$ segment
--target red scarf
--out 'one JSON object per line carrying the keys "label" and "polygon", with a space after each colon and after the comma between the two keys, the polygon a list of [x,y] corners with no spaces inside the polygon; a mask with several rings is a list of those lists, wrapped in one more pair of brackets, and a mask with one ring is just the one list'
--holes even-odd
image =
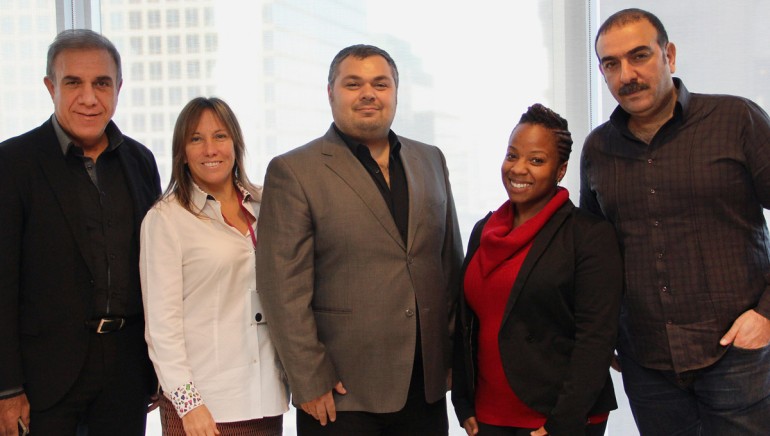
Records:
{"label": "red scarf", "polygon": [[480,265],[485,279],[496,268],[505,261],[515,256],[522,250],[528,250],[534,238],[551,217],[569,198],[569,193],[565,188],[559,187],[553,198],[534,216],[517,227],[514,227],[515,207],[510,201],[506,201],[489,219],[483,228],[480,245],[478,252]]}

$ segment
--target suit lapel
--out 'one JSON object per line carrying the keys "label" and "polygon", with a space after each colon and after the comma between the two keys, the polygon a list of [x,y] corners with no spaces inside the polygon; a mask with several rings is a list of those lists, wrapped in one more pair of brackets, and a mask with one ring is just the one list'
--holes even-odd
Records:
{"label": "suit lapel", "polygon": [[568,199],[567,202],[554,214],[537,234],[529,251],[518,273],[506,305],[501,326],[505,324],[514,306],[517,299],[525,285],[536,264],[549,246],[551,241],[571,212],[575,207]]}
{"label": "suit lapel", "polygon": [[[80,202],[75,191],[68,181],[71,177],[69,170],[50,121],[42,129],[41,138],[37,145],[40,165],[43,173],[60,207],[64,220],[69,228],[80,250],[84,260],[92,274],[96,271],[91,263],[93,258],[92,253],[80,208]],[[52,235],[53,238],[59,235]]]}
{"label": "suit lapel", "polygon": [[325,165],[346,183],[358,196],[394,240],[402,249],[406,249],[392,216],[381,194],[368,173],[342,140],[331,127],[324,136],[324,142],[322,150]]}
{"label": "suit lapel", "polygon": [[403,138],[398,138],[401,142],[401,158],[404,168],[407,184],[409,196],[409,208],[408,229],[407,238],[408,242],[407,247],[411,249],[417,232],[417,224],[424,204],[425,194],[425,184],[423,178],[423,172],[419,171],[419,159],[415,154],[415,150],[407,144]]}
{"label": "suit lapel", "polygon": [[152,193],[140,193],[138,189],[143,189],[144,186],[151,186],[150,182],[142,184],[138,179],[143,174],[137,161],[135,156],[130,153],[125,143],[116,149],[133,202],[134,224],[134,228],[137,233],[143,219],[145,211],[151,206],[147,204],[148,199],[152,198]]}

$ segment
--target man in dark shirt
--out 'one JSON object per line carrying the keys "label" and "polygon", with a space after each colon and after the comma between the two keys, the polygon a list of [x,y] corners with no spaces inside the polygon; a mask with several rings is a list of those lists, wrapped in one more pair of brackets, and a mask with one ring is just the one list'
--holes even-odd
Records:
{"label": "man in dark shirt", "polygon": [[770,299],[770,240],[762,209],[770,206],[770,118],[757,104],[739,97],[690,93],[679,78],[673,78],[676,51],[658,18],[646,11],[631,9],[615,13],[599,29],[595,47],[607,86],[620,105],[606,122],[587,137],[581,163],[581,205],[614,223],[624,252],[626,285],[618,349],[625,387],[637,425],[642,435],[761,435],[770,430]]}
{"label": "man in dark shirt", "polygon": [[78,29],[61,32],[49,47],[45,84],[54,103],[54,113],[42,126],[0,144],[0,254],[0,367],[0,434],[14,434],[25,426],[35,434],[144,435],[148,401],[155,383],[143,336],[143,316],[138,267],[138,229],[145,213],[160,193],[159,177],[155,161],[149,149],[122,134],[112,120],[122,82],[120,56],[110,40],[89,30]]}
{"label": "man in dark shirt", "polygon": [[324,136],[272,160],[267,170],[259,222],[259,239],[257,251],[258,287],[278,353],[287,373],[294,403],[298,407],[297,426],[299,435],[446,435],[448,430],[445,399],[450,358],[450,330],[456,285],[462,253],[455,211],[444,157],[438,148],[398,136],[390,130],[396,110],[398,74],[394,61],[386,52],[374,46],[356,45],[342,50],[331,63],[327,89],[334,122]]}

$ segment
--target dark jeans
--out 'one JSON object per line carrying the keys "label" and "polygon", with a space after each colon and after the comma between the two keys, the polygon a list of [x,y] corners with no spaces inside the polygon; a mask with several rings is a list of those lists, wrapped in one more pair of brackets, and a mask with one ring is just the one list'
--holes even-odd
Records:
{"label": "dark jeans", "polygon": [[770,345],[758,350],[747,350],[731,347],[719,361],[709,367],[677,375],[672,371],[661,371],[645,368],[621,354],[620,358],[624,385],[637,426],[642,436],[723,436],[728,435],[757,436],[770,434]]}
{"label": "dark jeans", "polygon": [[[479,430],[477,436],[530,436],[531,432],[537,429],[530,429],[510,427],[505,427],[490,425],[478,422]],[[585,436],[603,436],[607,425],[607,421],[600,423],[587,425],[585,428]]]}
{"label": "dark jeans", "polygon": [[146,358],[146,344],[143,337],[144,324],[139,323],[119,331],[105,334],[90,333],[87,357],[80,374],[70,391],[54,406],[45,410],[31,410],[30,431],[32,436],[62,435],[116,436],[144,436],[147,411],[150,368]]}
{"label": "dark jeans", "polygon": [[410,396],[402,410],[391,413],[375,413],[352,411],[337,412],[335,422],[328,422],[326,426],[321,426],[319,422],[310,415],[297,408],[297,431],[299,436],[347,436],[351,435],[362,436],[446,436],[448,432],[448,421],[445,398],[433,404],[427,403],[423,397]]}

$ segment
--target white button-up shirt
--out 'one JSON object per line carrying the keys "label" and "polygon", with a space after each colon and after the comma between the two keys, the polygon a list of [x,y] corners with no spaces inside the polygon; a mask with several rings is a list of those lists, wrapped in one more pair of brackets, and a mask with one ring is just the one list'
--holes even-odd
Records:
{"label": "white button-up shirt", "polygon": [[[146,323],[145,335],[150,355],[163,390],[170,394],[191,381],[216,422],[232,422],[279,415],[288,410],[288,392],[283,372],[268,333],[268,320],[264,315],[256,285],[254,250],[250,234],[242,234],[224,221],[219,202],[195,186],[192,201],[193,210],[201,210],[201,216],[196,216],[182,207],[173,196],[160,200],[147,214],[141,226],[140,272]],[[260,201],[243,190],[245,209],[257,219]]]}

